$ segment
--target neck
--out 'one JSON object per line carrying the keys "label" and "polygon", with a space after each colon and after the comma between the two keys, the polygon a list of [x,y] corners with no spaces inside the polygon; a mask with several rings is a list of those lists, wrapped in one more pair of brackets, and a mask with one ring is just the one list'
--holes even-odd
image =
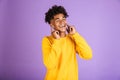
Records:
{"label": "neck", "polygon": [[64,32],[60,32],[60,37],[62,38],[66,36],[66,33]]}

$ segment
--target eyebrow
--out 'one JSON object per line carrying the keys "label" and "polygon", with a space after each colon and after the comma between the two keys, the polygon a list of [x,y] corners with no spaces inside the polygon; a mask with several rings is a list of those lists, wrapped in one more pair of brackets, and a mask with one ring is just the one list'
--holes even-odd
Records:
{"label": "eyebrow", "polygon": [[[60,18],[55,18],[55,20],[59,19]],[[61,17],[64,18],[65,18],[65,16]]]}
{"label": "eyebrow", "polygon": [[60,18],[55,18],[55,20],[56,20]]}

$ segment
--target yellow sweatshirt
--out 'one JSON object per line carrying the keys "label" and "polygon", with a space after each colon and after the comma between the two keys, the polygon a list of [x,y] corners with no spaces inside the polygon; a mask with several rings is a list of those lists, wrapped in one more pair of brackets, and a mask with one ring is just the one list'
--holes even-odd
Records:
{"label": "yellow sweatshirt", "polygon": [[42,46],[43,60],[45,67],[46,65],[47,70],[45,78],[45,80],[78,80],[78,66],[76,57],[76,53],[78,53],[79,56],[84,59],[91,59],[92,57],[92,51],[88,44],[86,42],[83,37],[76,32],[75,34],[71,35],[67,35],[66,37],[58,39],[55,39],[51,36],[47,36],[43,38],[42,42]]}

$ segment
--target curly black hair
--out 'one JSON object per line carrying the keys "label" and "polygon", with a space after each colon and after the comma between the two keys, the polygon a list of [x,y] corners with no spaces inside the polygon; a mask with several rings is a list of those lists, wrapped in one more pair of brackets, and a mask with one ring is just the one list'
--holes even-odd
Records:
{"label": "curly black hair", "polygon": [[66,10],[63,6],[59,6],[56,5],[52,6],[52,8],[49,8],[48,12],[45,13],[45,22],[50,24],[50,20],[54,18],[54,16],[60,13],[62,13],[65,17],[66,18],[69,16],[66,11]]}

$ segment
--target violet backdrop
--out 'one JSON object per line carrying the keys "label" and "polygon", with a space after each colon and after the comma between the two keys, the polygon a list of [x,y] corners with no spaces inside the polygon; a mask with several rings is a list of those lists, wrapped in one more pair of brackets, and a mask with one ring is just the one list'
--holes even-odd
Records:
{"label": "violet backdrop", "polygon": [[0,80],[43,80],[45,75],[46,69],[44,65],[43,64],[41,46],[41,41],[43,37],[50,34],[50,29],[49,25],[45,23],[44,18],[44,13],[53,5],[61,5],[65,7],[69,15],[67,19],[70,25],[75,25],[75,26],[77,30],[86,40],[91,47],[93,51],[93,59],[89,61],[80,58],[76,55],[77,57],[79,69],[79,80],[120,80],[120,35],[119,37],[120,31],[120,0],[0,0]]}

